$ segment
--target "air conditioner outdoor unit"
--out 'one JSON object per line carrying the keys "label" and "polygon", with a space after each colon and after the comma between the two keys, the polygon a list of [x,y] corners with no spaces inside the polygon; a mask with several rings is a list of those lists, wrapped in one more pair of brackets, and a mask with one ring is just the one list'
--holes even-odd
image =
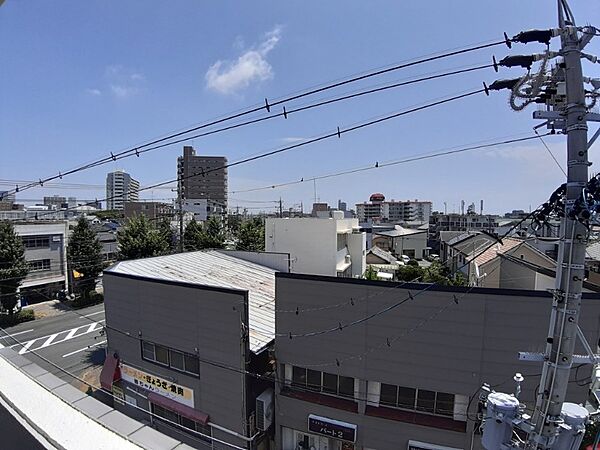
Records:
{"label": "air conditioner outdoor unit", "polygon": [[273,400],[274,392],[272,388],[268,388],[256,398],[256,426],[258,430],[264,431],[268,430],[271,425],[273,421]]}

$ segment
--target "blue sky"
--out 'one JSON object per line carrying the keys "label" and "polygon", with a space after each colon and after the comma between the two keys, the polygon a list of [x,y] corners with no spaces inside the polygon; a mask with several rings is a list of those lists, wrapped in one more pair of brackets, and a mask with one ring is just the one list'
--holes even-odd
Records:
{"label": "blue sky", "polygon": [[[31,2],[7,0],[0,9],[0,117],[1,180],[28,180],[48,176],[167,133],[306,88],[432,53],[499,39],[505,30],[510,36],[524,29],[556,27],[556,2],[549,0],[487,2],[458,0],[425,2],[299,1],[272,2],[262,1],[76,1]],[[236,191],[310,177],[485,140],[528,134],[536,123],[531,117],[532,107],[521,113],[510,111],[506,92],[481,95],[410,115],[331,140],[230,169],[229,190]],[[334,205],[339,198],[351,204],[365,200],[374,192],[381,192],[391,199],[426,199],[434,202],[434,209],[458,209],[462,198],[469,204],[484,199],[487,212],[501,212],[538,206],[564,177],[538,140],[524,144],[407,164],[318,182],[317,197]],[[226,156],[232,161],[281,146],[296,139],[314,136],[415,105],[480,87],[482,81],[521,76],[521,69],[503,69],[498,75],[490,69],[377,94],[190,142],[201,153]],[[144,185],[176,178],[176,161],[183,143],[136,158],[126,159],[63,179],[65,183],[103,185],[108,171],[123,167]],[[450,69],[489,62],[492,54],[499,58],[509,54],[540,52],[544,46],[533,44],[493,48],[400,71],[314,97],[323,98],[369,86]],[[285,207],[312,203],[314,195],[312,182],[281,189],[231,195],[230,205],[255,207],[270,206],[254,202],[283,199]],[[69,190],[43,187],[21,193],[20,199],[37,199],[53,193],[84,198],[104,197],[103,188]],[[570,1],[579,24],[593,22],[600,27],[600,2],[585,0]],[[561,163],[565,161],[564,137],[548,137],[548,143]],[[600,65],[584,64],[586,75],[600,77]],[[165,198],[173,194],[167,190],[147,192],[145,198]],[[600,56],[600,38],[596,38],[585,50]],[[600,153],[600,143],[589,152],[593,162]]]}

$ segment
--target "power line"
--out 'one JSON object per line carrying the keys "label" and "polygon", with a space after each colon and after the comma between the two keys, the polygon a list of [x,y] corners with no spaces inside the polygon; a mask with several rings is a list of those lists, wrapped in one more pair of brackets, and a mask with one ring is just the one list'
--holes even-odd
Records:
{"label": "power line", "polygon": [[[534,128],[534,131],[537,136],[540,140],[547,151],[551,157],[558,167],[567,178],[567,174],[566,172],[562,166],[556,158],[546,143],[543,138],[538,132],[536,128]],[[546,133],[545,136],[552,134],[551,131],[550,133]]]}
{"label": "power line", "polygon": [[[445,150],[431,154],[425,154],[384,163],[377,162],[371,165],[353,169],[349,169],[342,171],[314,177],[308,178],[303,177],[299,180],[292,181],[254,188],[242,190],[231,191],[231,194],[245,193],[278,188],[298,184],[346,175],[392,166],[454,154],[480,149],[537,139],[539,136],[528,136],[528,137],[508,139],[491,143],[472,146],[457,149]],[[544,136],[551,134],[551,132],[543,135]]]}
{"label": "power line", "polygon": [[42,185],[46,182],[61,179],[65,176],[82,171],[101,164],[109,163],[125,155],[139,155],[141,149],[179,137],[192,132],[264,110],[270,111],[272,107],[352,83],[424,63],[504,44],[507,40],[502,40],[483,44],[418,59],[413,61],[374,71],[316,88],[269,103],[266,98],[264,105],[247,109],[237,113],[171,134],[120,152],[112,153],[108,156],[95,161],[47,178],[31,183],[9,192],[10,194],[29,189],[38,185]]}
{"label": "power line", "polygon": [[[184,176],[147,186],[138,190],[138,192],[149,190],[172,183],[195,177],[205,176],[210,173],[226,169],[285,152],[311,144],[337,137],[339,139],[343,135],[399,117],[458,100],[484,92],[484,88],[471,91],[427,103],[360,123],[344,129],[337,127],[336,131],[328,133],[296,143],[273,150],[252,156],[230,163],[221,166]],[[121,197],[121,195],[116,195],[99,200],[100,201],[105,201]],[[63,212],[69,211],[74,208],[65,208]],[[43,216],[48,214],[41,214],[38,216]]]}

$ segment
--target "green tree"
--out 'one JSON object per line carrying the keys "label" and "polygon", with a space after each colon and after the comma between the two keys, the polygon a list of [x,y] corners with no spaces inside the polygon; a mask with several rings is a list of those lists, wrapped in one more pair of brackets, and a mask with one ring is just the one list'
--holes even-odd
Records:
{"label": "green tree", "polygon": [[265,241],[265,226],[264,221],[260,218],[255,218],[242,223],[236,236],[237,237],[236,250],[255,251],[264,251]]}
{"label": "green tree", "polygon": [[24,256],[24,246],[22,240],[16,233],[12,224],[6,220],[0,223],[0,302],[5,310],[12,315],[18,302],[17,291],[22,281],[27,275],[29,268]]}
{"label": "green tree", "polygon": [[424,269],[418,266],[408,265],[402,265],[397,271],[397,276],[398,280],[402,281],[411,282],[423,282]]}
{"label": "green tree", "polygon": [[89,294],[95,287],[96,279],[102,270],[104,265],[101,253],[102,247],[96,235],[85,218],[81,217],[74,228],[69,241],[68,252],[68,259],[71,269],[76,271],[82,275],[74,280],[74,286],[79,295],[85,299],[89,299]]}
{"label": "green tree", "polygon": [[168,246],[167,251],[172,254],[176,249],[177,241],[175,233],[171,225],[169,220],[165,218],[159,222],[158,230]]}
{"label": "green tree", "polygon": [[443,285],[463,286],[467,286],[467,281],[463,274],[459,272],[452,274],[449,268],[437,261],[434,261],[424,272],[422,282],[435,283]]}
{"label": "green tree", "polygon": [[242,216],[239,214],[229,214],[227,217],[227,232],[229,237],[233,238],[237,237],[243,222]]}
{"label": "green tree", "polygon": [[201,224],[200,224],[193,218],[187,225],[184,232],[184,249],[187,251],[194,251],[202,249],[203,242],[205,241],[204,235],[204,231]]}
{"label": "green tree", "polygon": [[221,218],[216,216],[211,216],[204,224],[203,228],[204,232],[204,242],[202,248],[206,248],[217,249],[224,248],[225,242],[225,230]]}
{"label": "green tree", "polygon": [[123,228],[117,234],[119,249],[119,259],[124,260],[144,258],[156,256],[168,253],[169,245],[164,236],[159,229],[155,228],[144,215],[140,215],[132,217]]}
{"label": "green tree", "polygon": [[377,280],[377,272],[373,267],[369,265],[367,268],[367,269],[363,275],[363,278],[369,280]]}

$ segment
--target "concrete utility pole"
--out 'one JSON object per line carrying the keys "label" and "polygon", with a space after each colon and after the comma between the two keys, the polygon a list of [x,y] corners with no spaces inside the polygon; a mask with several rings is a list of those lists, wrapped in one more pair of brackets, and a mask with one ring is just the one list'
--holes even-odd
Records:
{"label": "concrete utility pole", "polygon": [[280,196],[279,203],[279,217],[281,218],[283,217],[283,213],[282,200]]}
{"label": "concrete utility pole", "polygon": [[564,109],[566,117],[567,151],[567,185],[566,216],[561,223],[561,236],[557,274],[550,325],[547,341],[543,371],[537,398],[533,421],[536,427],[530,438],[540,448],[550,448],[562,422],[561,413],[567,390],[577,336],[587,239],[587,228],[575,217],[569,217],[569,212],[573,207],[575,202],[582,194],[582,189],[588,181],[588,165],[586,108],[581,59],[581,46],[575,24],[566,22],[563,2],[558,0],[559,26],[561,30],[561,55],[563,59],[562,69],[565,75],[566,91],[566,105]]}

